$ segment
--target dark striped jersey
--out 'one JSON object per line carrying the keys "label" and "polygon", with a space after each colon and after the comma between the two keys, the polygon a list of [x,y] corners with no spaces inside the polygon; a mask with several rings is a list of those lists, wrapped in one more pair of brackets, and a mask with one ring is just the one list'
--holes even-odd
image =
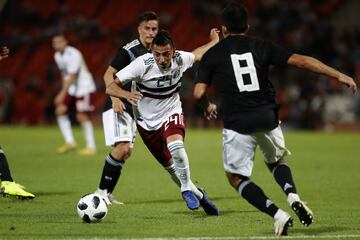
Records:
{"label": "dark striped jersey", "polygon": [[215,84],[219,92],[222,99],[222,106],[224,127],[245,134],[261,131],[267,131],[273,129],[278,125],[276,93],[273,85],[268,78],[269,67],[272,65],[286,65],[288,60],[292,53],[266,40],[262,40],[242,35],[232,35],[222,40],[216,45],[205,53],[200,63],[196,80],[197,83]]}

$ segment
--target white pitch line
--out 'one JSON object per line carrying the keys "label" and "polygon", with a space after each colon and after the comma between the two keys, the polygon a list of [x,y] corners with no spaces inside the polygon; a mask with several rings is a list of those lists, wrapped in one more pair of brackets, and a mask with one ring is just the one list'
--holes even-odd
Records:
{"label": "white pitch line", "polygon": [[283,239],[351,239],[356,238],[360,239],[360,234],[340,234],[336,235],[310,235],[288,236],[284,236],[280,238],[279,237],[271,236],[233,236],[225,237],[227,236],[221,237],[222,236],[216,237],[173,237],[145,238],[86,238],[86,240],[114,240],[118,239],[129,240],[260,240]]}

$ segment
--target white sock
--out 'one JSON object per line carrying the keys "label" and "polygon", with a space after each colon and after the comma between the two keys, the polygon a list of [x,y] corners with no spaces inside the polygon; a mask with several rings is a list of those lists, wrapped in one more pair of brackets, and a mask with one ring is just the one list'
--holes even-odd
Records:
{"label": "white sock", "polygon": [[181,184],[181,192],[186,191],[192,190],[190,182],[190,176],[189,161],[182,141],[178,140],[177,141],[169,142],[167,146],[170,152],[173,159],[177,174]]}
{"label": "white sock", "polygon": [[[175,164],[170,165],[172,166],[164,167],[165,169],[170,175],[172,179],[178,187],[182,187],[181,186],[180,180],[176,172]],[[193,183],[190,179],[189,182],[191,189],[197,197],[198,199],[202,199],[203,197],[203,196],[202,192],[198,190],[198,189]]]}
{"label": "white sock", "polygon": [[176,171],[175,164],[173,164],[167,167],[164,167],[166,171],[170,174],[171,178],[175,183],[178,187],[181,187],[181,184],[179,179],[176,173]]}
{"label": "white sock", "polygon": [[62,134],[64,138],[66,143],[69,144],[75,144],[74,137],[72,132],[71,123],[67,115],[61,115],[63,116],[58,116],[57,119],[58,125]]}
{"label": "white sock", "polygon": [[89,148],[95,149],[95,142],[94,135],[93,126],[91,122],[92,121],[87,121],[81,124],[83,129],[86,142],[86,146]]}

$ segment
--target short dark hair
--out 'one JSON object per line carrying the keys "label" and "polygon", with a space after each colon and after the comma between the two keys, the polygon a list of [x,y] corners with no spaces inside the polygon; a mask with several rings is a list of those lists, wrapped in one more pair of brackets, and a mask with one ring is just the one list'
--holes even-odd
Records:
{"label": "short dark hair", "polygon": [[172,47],[174,47],[174,43],[172,38],[169,32],[165,30],[160,30],[156,35],[153,40],[152,43],[154,45],[160,46],[164,46],[168,44]]}
{"label": "short dark hair", "polygon": [[235,3],[230,3],[223,9],[222,16],[222,24],[227,28],[229,32],[234,33],[243,33],[247,30],[248,26],[248,12],[246,7],[241,4]]}
{"label": "short dark hair", "polygon": [[141,14],[140,14],[138,18],[138,22],[139,24],[145,21],[156,20],[158,21],[158,17],[156,13],[152,11],[146,11]]}

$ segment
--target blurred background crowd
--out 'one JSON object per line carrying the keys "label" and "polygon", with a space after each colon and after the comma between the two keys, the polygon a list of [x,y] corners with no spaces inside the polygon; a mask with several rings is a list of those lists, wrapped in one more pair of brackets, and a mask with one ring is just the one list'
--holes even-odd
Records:
{"label": "blurred background crowd", "polygon": [[[119,48],[137,36],[137,17],[142,11],[153,10],[159,15],[161,28],[168,30],[172,33],[177,49],[190,51],[209,40],[209,29],[215,26],[220,28],[219,14],[228,1],[223,0],[82,0],[6,0],[0,2],[0,45],[9,47],[11,52],[10,57],[0,63],[0,124],[24,124],[28,125],[55,124],[53,99],[61,87],[60,75],[53,59],[53,50],[51,46],[51,35],[58,30],[65,31],[71,44],[82,52],[97,85],[96,102],[97,110],[94,119],[99,119],[106,100],[103,75],[107,67]],[[358,20],[360,9],[360,0],[245,0],[241,1],[249,8],[251,29],[249,35],[270,39],[291,51],[316,57],[327,64],[355,77],[358,85],[360,77],[360,24]],[[286,127],[306,129],[329,129],[340,124],[355,124],[360,121],[360,94],[353,96],[350,91],[335,80],[331,80],[289,67],[272,69],[271,78],[277,89],[278,98],[281,105],[280,116]],[[193,82],[196,66],[184,76],[181,93],[184,111],[188,119],[188,124],[193,127],[218,126],[219,122],[206,122],[192,97]],[[216,90],[211,93],[216,98]]]}

